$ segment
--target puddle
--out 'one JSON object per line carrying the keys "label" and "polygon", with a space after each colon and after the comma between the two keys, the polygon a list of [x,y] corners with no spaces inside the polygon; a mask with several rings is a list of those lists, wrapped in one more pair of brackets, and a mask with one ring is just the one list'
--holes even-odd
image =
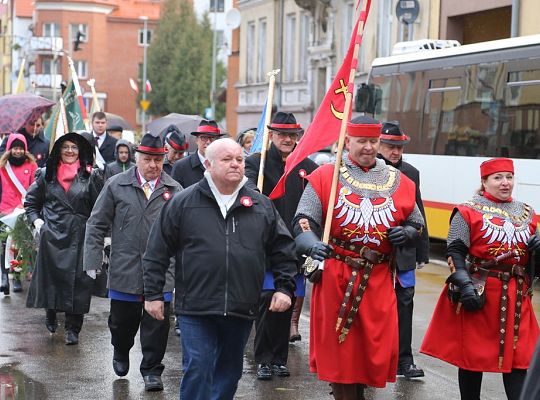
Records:
{"label": "puddle", "polygon": [[18,371],[14,365],[5,365],[0,367],[0,400],[39,400],[47,398],[44,385],[31,379],[31,378]]}

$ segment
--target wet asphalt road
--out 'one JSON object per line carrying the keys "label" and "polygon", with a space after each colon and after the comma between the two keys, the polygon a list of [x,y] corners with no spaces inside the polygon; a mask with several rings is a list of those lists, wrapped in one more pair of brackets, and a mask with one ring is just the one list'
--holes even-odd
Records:
{"label": "wet asphalt road", "polygon": [[[86,315],[78,346],[65,346],[63,339],[63,329],[52,335],[47,332],[44,325],[44,310],[25,309],[26,291],[5,297],[0,293],[0,400],[9,399],[39,400],[46,399],[178,399],[181,358],[179,341],[171,328],[167,353],[164,362],[166,366],[163,376],[165,388],[164,392],[146,393],[138,368],[141,359],[140,348],[137,342],[131,353],[131,369],[125,379],[116,377],[112,369],[112,348],[107,324],[108,300],[94,298],[90,314]],[[400,378],[385,389],[367,389],[367,399],[412,399],[425,400],[442,399],[446,400],[457,399],[457,369],[430,357],[416,354],[446,276],[446,269],[439,265],[430,264],[418,273],[415,301],[414,334],[413,349],[416,355],[416,363],[426,371],[426,378],[410,381]],[[253,361],[253,340],[250,339],[246,353],[243,376],[239,384],[236,399],[264,400],[279,399],[288,400],[297,399],[330,400],[328,385],[309,373],[307,364],[308,352],[309,307],[306,300],[301,321],[302,341],[290,345],[289,366],[292,374],[290,378],[275,378],[268,383],[255,380],[256,366]],[[497,374],[484,374],[482,399],[505,399],[501,377]],[[539,292],[533,299],[538,317],[540,307]],[[60,327],[64,321],[60,315]]]}

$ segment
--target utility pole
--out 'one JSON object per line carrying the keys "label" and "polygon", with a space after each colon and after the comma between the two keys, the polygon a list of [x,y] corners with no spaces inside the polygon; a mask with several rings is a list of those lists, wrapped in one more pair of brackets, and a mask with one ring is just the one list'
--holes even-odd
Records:
{"label": "utility pole", "polygon": [[216,115],[215,111],[216,105],[216,67],[217,59],[216,61],[217,45],[217,10],[218,0],[214,0],[214,6],[213,10],[214,14],[213,25],[213,35],[212,58],[211,85],[211,94],[210,92],[211,100],[211,111],[212,115],[211,119],[214,120],[216,119]]}
{"label": "utility pole", "polygon": [[[143,66],[142,89],[142,99],[144,104],[146,104],[147,96],[146,88],[147,74],[147,58],[148,36],[148,25],[147,27],[148,17],[146,16],[140,16],[139,19],[143,21],[144,25],[143,30]],[[146,105],[142,107],[142,135],[146,134]]]}

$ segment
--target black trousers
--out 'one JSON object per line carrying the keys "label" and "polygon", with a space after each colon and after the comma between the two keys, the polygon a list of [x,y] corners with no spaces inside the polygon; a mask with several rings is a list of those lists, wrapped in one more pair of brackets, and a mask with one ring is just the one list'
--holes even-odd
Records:
{"label": "black trousers", "polygon": [[[458,374],[459,385],[461,400],[480,400],[480,396],[483,373],[469,370],[459,369]],[[503,382],[506,395],[508,400],[519,400],[520,395],[526,375],[527,370],[523,369],[514,369],[509,373],[503,373]]]}
{"label": "black trousers", "polygon": [[413,299],[415,291],[414,287],[404,288],[401,286],[398,280],[396,280],[396,285],[395,289],[397,301],[398,311],[399,335],[399,358],[398,363],[401,365],[414,363],[411,344],[412,344],[412,333],[413,311],[414,304]]}
{"label": "black trousers", "polygon": [[170,310],[170,303],[166,301],[164,311],[164,321],[158,321],[148,314],[144,309],[144,303],[140,302],[132,302],[116,300],[111,300],[110,313],[108,323],[111,334],[111,343],[114,347],[115,351],[128,358],[130,349],[133,347],[136,334],[140,327],[140,340],[143,357],[140,367],[141,374],[144,376],[153,375],[161,375],[164,369],[162,362],[166,349],[170,324],[169,318]]}
{"label": "black trousers", "polygon": [[289,345],[290,322],[295,299],[289,309],[284,312],[273,312],[269,310],[272,297],[274,293],[273,291],[263,291],[260,296],[258,315],[255,322],[256,332],[254,342],[254,350],[255,360],[257,364],[264,363],[282,365],[287,365]]}

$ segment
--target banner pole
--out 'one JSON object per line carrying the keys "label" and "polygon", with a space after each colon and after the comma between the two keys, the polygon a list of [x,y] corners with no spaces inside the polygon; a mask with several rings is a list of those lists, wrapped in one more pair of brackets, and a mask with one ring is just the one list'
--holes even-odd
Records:
{"label": "banner pole", "polygon": [[267,101],[266,106],[265,117],[265,121],[263,129],[263,137],[262,142],[261,155],[257,185],[258,188],[261,193],[263,192],[264,176],[264,170],[266,158],[267,150],[268,150],[269,132],[268,126],[270,123],[271,117],[271,113],[273,102],[273,97],[275,85],[275,76],[281,71],[278,69],[275,70],[271,71],[266,75],[269,76],[269,85]]}

